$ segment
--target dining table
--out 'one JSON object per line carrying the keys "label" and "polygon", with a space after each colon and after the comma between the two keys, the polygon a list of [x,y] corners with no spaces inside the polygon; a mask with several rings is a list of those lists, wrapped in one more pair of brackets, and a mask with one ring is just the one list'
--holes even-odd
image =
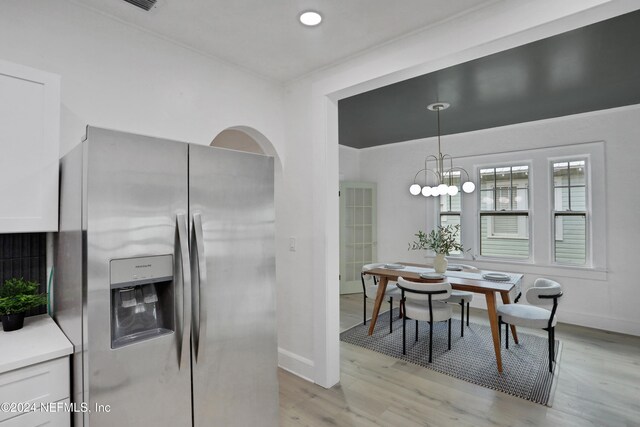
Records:
{"label": "dining table", "polygon": [[[467,291],[485,295],[487,310],[492,336],[498,372],[503,372],[496,300],[496,294],[500,295],[503,304],[511,303],[511,293],[519,294],[524,274],[514,273],[505,273],[475,269],[469,266],[462,266],[452,270],[447,270],[444,274],[453,289]],[[397,281],[399,277],[412,281],[429,283],[430,279],[421,276],[435,271],[431,265],[401,262],[397,262],[392,264],[383,264],[379,267],[364,272],[364,274],[378,277],[377,292],[368,334],[372,335],[376,325],[376,321],[383,301],[387,285],[391,281]],[[511,325],[510,327],[515,343],[519,343],[515,326]],[[502,275],[499,280],[491,279]]]}

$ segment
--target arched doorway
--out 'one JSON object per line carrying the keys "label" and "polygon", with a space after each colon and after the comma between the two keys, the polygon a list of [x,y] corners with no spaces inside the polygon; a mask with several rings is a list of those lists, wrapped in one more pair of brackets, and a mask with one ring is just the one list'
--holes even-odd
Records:
{"label": "arched doorway", "polygon": [[257,141],[246,132],[238,129],[230,128],[231,129],[226,129],[219,133],[210,144],[212,146],[223,148],[233,149],[239,151],[249,152],[259,154],[266,154]]}

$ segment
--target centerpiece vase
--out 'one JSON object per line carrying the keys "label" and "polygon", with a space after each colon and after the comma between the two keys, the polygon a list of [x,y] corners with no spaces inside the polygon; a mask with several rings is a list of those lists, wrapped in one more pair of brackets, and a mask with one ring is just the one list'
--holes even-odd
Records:
{"label": "centerpiece vase", "polygon": [[446,272],[448,264],[448,262],[444,254],[437,253],[433,263],[433,265],[436,273],[440,273],[442,274]]}

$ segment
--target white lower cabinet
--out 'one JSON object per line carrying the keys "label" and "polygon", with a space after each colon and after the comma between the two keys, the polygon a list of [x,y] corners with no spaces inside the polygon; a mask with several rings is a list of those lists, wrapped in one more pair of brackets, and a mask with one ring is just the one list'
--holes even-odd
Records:
{"label": "white lower cabinet", "polygon": [[[38,426],[69,427],[71,418],[69,400],[69,360],[68,355],[51,360],[27,366],[0,374],[0,403],[11,405],[8,412],[4,406],[0,412],[0,427],[33,427]],[[30,406],[35,405],[35,410],[31,408],[26,412],[21,413],[16,411],[24,410],[25,405]]]}
{"label": "white lower cabinet", "polygon": [[[68,412],[61,411],[53,413],[33,412],[28,413],[12,418],[0,423],[0,426],[5,427],[38,427],[42,426],[53,427],[69,427],[70,423],[70,416]],[[62,404],[69,404],[69,399],[59,402]]]}

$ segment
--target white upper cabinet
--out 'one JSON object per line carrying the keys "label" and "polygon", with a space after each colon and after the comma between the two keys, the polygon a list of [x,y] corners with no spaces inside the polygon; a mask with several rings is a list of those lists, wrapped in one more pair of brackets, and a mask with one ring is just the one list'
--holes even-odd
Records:
{"label": "white upper cabinet", "polygon": [[60,108],[60,80],[59,76],[16,64],[0,61],[0,233],[58,231],[58,183]]}

